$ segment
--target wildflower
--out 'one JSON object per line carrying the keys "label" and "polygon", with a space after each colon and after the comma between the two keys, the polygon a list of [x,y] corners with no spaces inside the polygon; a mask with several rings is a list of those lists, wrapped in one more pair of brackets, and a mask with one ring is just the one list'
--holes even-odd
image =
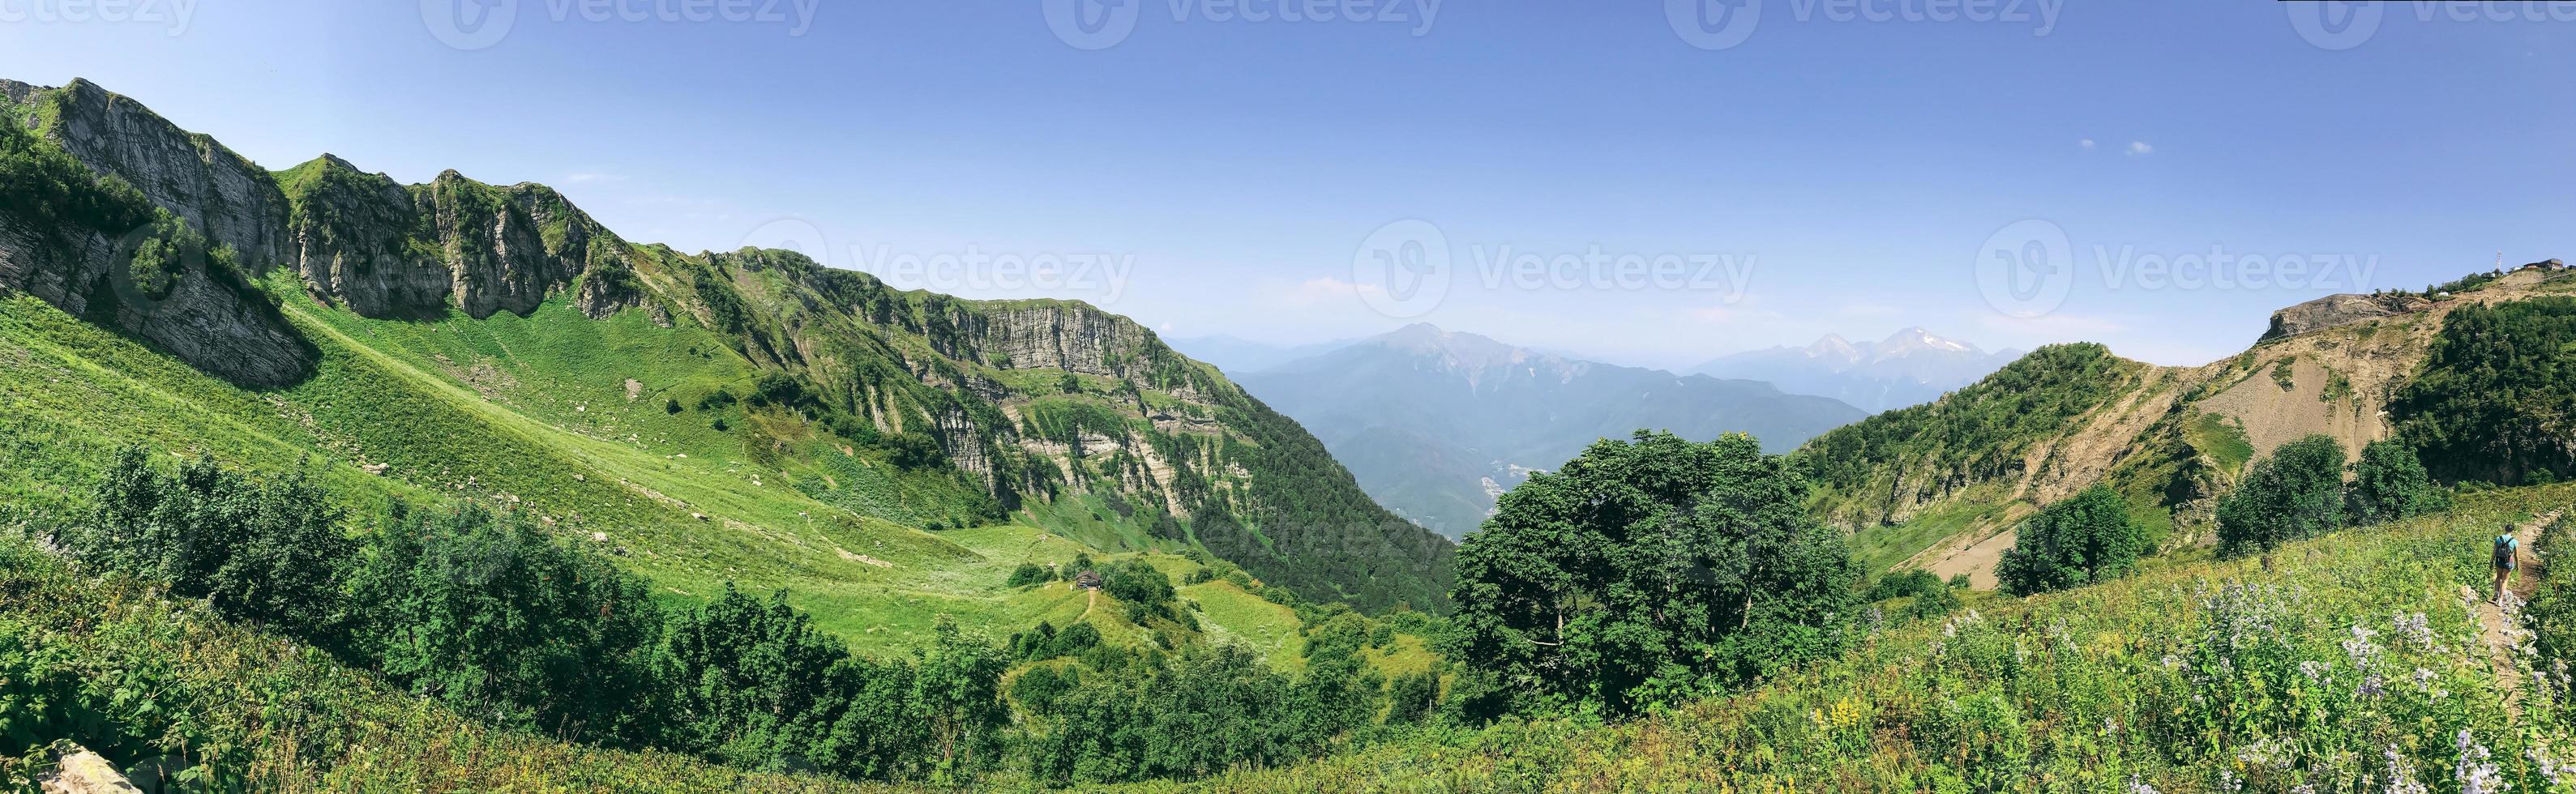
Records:
{"label": "wildflower", "polygon": [[2313,684],[2323,686],[2323,673],[2326,668],[2324,663],[2313,660],[2306,660],[2299,663],[2299,671]]}
{"label": "wildflower", "polygon": [[2378,673],[2365,673],[2362,683],[2356,690],[2356,695],[2363,698],[2376,698],[2384,694],[2384,681]]}
{"label": "wildflower", "polygon": [[2124,794],[2161,794],[2158,789],[2143,782],[2137,775],[2133,774],[2125,786]]}
{"label": "wildflower", "polygon": [[2350,630],[2352,638],[2341,642],[2342,647],[2350,658],[2354,667],[2360,670],[2368,670],[2371,661],[2380,653],[2381,648],[2371,641],[2377,633],[2356,623]]}
{"label": "wildflower", "polygon": [[2428,668],[2418,667],[2413,676],[2415,682],[2420,689],[2429,689],[2431,683],[2436,678],[2436,674]]}
{"label": "wildflower", "polygon": [[2429,794],[2429,788],[2415,778],[2415,769],[2406,762],[2395,746],[2392,745],[2382,753],[2387,762],[2387,775],[2389,782],[2385,790],[2391,794]]}
{"label": "wildflower", "polygon": [[2428,617],[2422,611],[2410,614],[2398,613],[2393,620],[2395,635],[2403,642],[2422,649],[2438,651],[2438,643],[2430,626]]}
{"label": "wildflower", "polygon": [[2161,664],[2168,669],[2179,668],[2182,664],[2181,660],[2176,654],[2168,653],[2161,658]]}
{"label": "wildflower", "polygon": [[2536,768],[2554,785],[2562,782],[2567,773],[2576,771],[2576,765],[2561,766],[2553,761],[2544,744],[2535,743],[2526,750],[2526,757],[2533,761]]}
{"label": "wildflower", "polygon": [[2491,762],[2489,749],[2476,743],[2469,729],[2462,729],[2458,734],[2456,743],[2460,756],[2455,772],[2455,779],[2461,786],[2462,794],[2498,794],[2510,788],[2510,784],[2504,782],[2496,764]]}

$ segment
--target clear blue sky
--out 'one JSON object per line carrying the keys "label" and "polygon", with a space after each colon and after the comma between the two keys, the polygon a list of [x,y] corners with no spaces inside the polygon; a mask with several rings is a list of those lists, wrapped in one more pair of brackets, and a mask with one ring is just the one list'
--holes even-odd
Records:
{"label": "clear blue sky", "polygon": [[[51,85],[86,76],[277,169],[328,151],[410,183],[452,168],[484,181],[552,183],[624,236],[696,250],[819,235],[833,265],[861,268],[888,254],[1100,254],[1131,267],[1120,289],[1062,289],[1180,336],[1218,334],[1289,343],[1374,333],[1416,319],[1612,360],[1672,366],[1831,332],[1871,339],[1912,324],[1995,348],[2085,338],[2155,363],[2199,363],[2243,348],[2273,308],[2331,292],[2421,286],[2493,265],[2575,254],[2576,82],[2568,80],[2576,22],[2426,19],[2396,4],[2358,47],[2319,48],[2272,2],[2072,3],[2041,36],[2041,21],[1837,21],[1812,3],[1770,0],[1742,45],[1711,52],[1686,44],[1660,3],[1442,2],[1424,34],[1418,5],[1406,23],[1218,21],[1196,4],[1176,23],[1171,0],[1141,0],[1134,31],[1104,50],[1076,49],[1050,31],[1043,1],[824,3],[802,19],[794,0],[776,3],[780,21],[586,20],[572,0],[518,0],[507,35],[481,50],[449,47],[414,2],[151,0],[161,19],[99,19],[86,0],[20,0],[0,7],[0,76]],[[1727,256],[1752,265],[1740,301],[1723,288],[1484,288],[1473,256],[1508,246],[1515,252]],[[2332,255],[2377,262],[2368,282],[2189,288],[2103,282],[2094,248],[2145,254]],[[1356,296],[1353,256],[1380,226],[1409,218],[1437,227],[1465,273],[1428,315],[1387,317]],[[2006,316],[1983,299],[1975,268],[1991,235],[2027,218],[2064,230],[2076,262],[2067,300],[2036,318]],[[1038,288],[894,278],[973,296],[1040,294]],[[682,0],[626,0],[629,13],[670,18]],[[1875,0],[1867,7],[1903,12],[1928,0]]]}

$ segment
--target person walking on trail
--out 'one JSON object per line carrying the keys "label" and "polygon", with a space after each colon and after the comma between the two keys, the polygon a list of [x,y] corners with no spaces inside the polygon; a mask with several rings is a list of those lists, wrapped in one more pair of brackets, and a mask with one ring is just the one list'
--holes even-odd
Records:
{"label": "person walking on trail", "polygon": [[2494,590],[2497,603],[2502,603],[2517,566],[2518,541],[2512,525],[2508,524],[2493,541],[2492,562],[2495,579]]}

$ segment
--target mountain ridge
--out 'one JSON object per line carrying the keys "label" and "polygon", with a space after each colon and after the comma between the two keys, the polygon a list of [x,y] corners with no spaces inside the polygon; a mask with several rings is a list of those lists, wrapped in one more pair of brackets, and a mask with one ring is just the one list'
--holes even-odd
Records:
{"label": "mountain ridge", "polygon": [[[954,468],[982,495],[941,515],[940,524],[1060,512],[1074,501],[1116,507],[1117,543],[1197,545],[1306,596],[1375,608],[1443,606],[1449,543],[1376,507],[1305,430],[1253,399],[1214,368],[1179,355],[1141,324],[1077,301],[968,301],[924,291],[896,291],[869,274],[828,269],[797,253],[754,249],[694,254],[625,240],[541,184],[489,185],[448,170],[424,185],[402,185],[329,154],[274,173],[99,86],[79,79],[61,89],[0,82],[9,145],[46,165],[46,188],[68,199],[0,202],[0,281],[246,388],[292,389],[344,354],[459,317],[476,322],[564,322],[545,310],[560,301],[586,323],[636,315],[641,336],[712,334],[721,347],[689,349],[739,380],[646,385],[628,377],[627,399],[668,388],[674,418],[693,406],[718,416],[795,418],[772,450],[743,449],[755,460],[784,460],[781,481],[810,470],[824,504],[865,504],[903,521],[927,521],[921,513],[844,495],[830,459],[862,447]],[[167,269],[131,274],[114,240],[140,234],[152,246],[203,238]],[[474,379],[514,376],[505,357],[468,369],[433,360],[411,368],[493,398],[511,392]],[[104,211],[60,218],[27,207],[97,205]],[[360,458],[404,459],[403,449],[364,449]]]}

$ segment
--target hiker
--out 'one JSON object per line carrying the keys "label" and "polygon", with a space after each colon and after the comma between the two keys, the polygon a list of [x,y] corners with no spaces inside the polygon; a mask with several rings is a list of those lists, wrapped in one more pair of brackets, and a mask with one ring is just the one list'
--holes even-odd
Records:
{"label": "hiker", "polygon": [[2491,560],[2494,570],[2496,599],[2499,604],[2503,603],[2506,592],[2517,565],[2518,539],[2515,535],[2513,525],[2507,524],[2502,533],[2494,539]]}

